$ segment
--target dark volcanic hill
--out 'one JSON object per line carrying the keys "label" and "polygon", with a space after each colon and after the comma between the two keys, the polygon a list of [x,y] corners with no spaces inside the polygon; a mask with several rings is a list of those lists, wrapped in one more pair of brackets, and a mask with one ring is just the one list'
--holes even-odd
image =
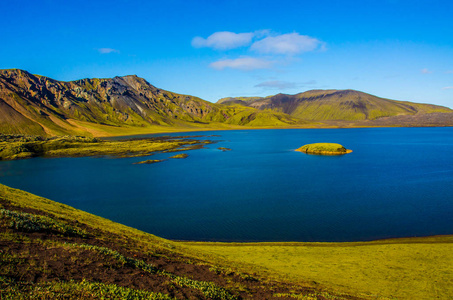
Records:
{"label": "dark volcanic hill", "polygon": [[391,100],[377,97],[372,95],[357,91],[351,90],[312,90],[306,92],[293,95],[279,94],[262,98],[252,97],[228,98],[220,99],[217,103],[228,104],[238,104],[263,110],[267,109],[288,114],[293,117],[312,121],[341,120],[346,121],[373,120],[384,117],[388,117],[404,115],[412,115],[434,113],[449,113],[453,112],[450,108],[434,105]]}
{"label": "dark volcanic hill", "polygon": [[261,112],[254,109],[231,107],[208,102],[196,97],[174,93],[156,88],[145,80],[134,75],[102,79],[85,79],[67,82],[58,81],[44,76],[34,75],[22,70],[13,69],[9,70],[0,70],[0,133],[19,133],[45,135],[74,134],[84,133],[77,121],[88,122],[95,125],[106,125],[116,127],[128,126],[137,127],[162,126],[183,127],[199,124],[223,123],[237,125],[259,125],[263,123],[261,119],[269,121],[269,125],[293,124],[295,120],[286,115],[270,112]]}

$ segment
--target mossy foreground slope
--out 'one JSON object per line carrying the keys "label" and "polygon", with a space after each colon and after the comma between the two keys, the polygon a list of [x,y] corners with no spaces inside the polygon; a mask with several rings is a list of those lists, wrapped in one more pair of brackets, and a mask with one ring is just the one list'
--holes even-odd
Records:
{"label": "mossy foreground slope", "polygon": [[305,284],[293,283],[268,277],[263,273],[254,273],[247,270],[236,268],[216,255],[205,254],[183,243],[166,240],[140,231],[19,190],[0,185],[0,299],[285,299],[361,299],[347,294],[331,293]]}
{"label": "mossy foreground slope", "polygon": [[453,299],[453,236],[447,236],[353,243],[219,243],[176,242],[164,239],[19,190],[0,185],[0,299],[249,299]]}

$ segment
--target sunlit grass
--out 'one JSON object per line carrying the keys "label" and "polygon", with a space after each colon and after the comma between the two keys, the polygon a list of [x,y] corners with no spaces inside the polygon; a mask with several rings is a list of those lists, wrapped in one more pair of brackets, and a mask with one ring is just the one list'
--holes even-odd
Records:
{"label": "sunlit grass", "polygon": [[315,282],[322,286],[342,292],[349,292],[355,294],[403,299],[453,299],[453,236],[434,237],[355,243],[263,243],[243,244],[211,243],[187,243],[192,249],[222,257],[233,265],[249,272],[254,271],[264,273],[277,278],[285,278],[293,282]]}
{"label": "sunlit grass", "polygon": [[26,299],[125,299],[129,300],[136,299],[163,300],[167,300],[176,299],[164,294],[151,292],[121,287],[114,284],[107,284],[95,282],[81,281],[54,281],[35,284],[34,285],[15,281],[5,278],[0,277],[0,298],[5,300]]}

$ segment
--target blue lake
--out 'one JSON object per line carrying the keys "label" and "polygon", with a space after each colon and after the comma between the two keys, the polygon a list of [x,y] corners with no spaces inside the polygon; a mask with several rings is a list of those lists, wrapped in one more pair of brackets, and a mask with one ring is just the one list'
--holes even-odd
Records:
{"label": "blue lake", "polygon": [[[148,158],[38,158],[26,160],[0,162],[0,182],[107,218],[165,238],[183,240],[224,241],[350,241],[446,234],[453,234],[453,128],[363,128],[357,129],[310,129],[254,130],[184,133],[178,135],[221,135],[207,139],[221,140],[216,144],[208,145],[205,149],[188,151],[189,157],[185,159],[174,159],[150,165],[133,165]],[[293,151],[302,145],[316,142],[334,142],[342,144],[355,152],[342,156],[324,156],[310,155]],[[157,159],[168,157],[175,153],[161,153],[149,158]],[[233,151],[221,152],[217,147],[228,147]]]}

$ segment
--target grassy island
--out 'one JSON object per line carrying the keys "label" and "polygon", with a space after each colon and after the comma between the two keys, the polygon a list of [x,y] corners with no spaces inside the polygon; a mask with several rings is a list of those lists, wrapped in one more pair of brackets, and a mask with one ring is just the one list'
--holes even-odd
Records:
{"label": "grassy island", "polygon": [[182,154],[178,154],[171,157],[169,158],[179,159],[183,159],[188,157],[188,154],[184,153],[180,153]]}
{"label": "grassy island", "polygon": [[133,164],[152,164],[164,161],[165,160],[155,160],[151,159],[149,160],[142,161],[135,163]]}
{"label": "grassy island", "polygon": [[341,144],[333,143],[315,143],[311,144],[308,144],[301,147],[295,150],[298,151],[303,152],[309,154],[330,155],[341,155],[345,154],[350,153],[353,151],[348,149],[347,149],[343,146]]}

